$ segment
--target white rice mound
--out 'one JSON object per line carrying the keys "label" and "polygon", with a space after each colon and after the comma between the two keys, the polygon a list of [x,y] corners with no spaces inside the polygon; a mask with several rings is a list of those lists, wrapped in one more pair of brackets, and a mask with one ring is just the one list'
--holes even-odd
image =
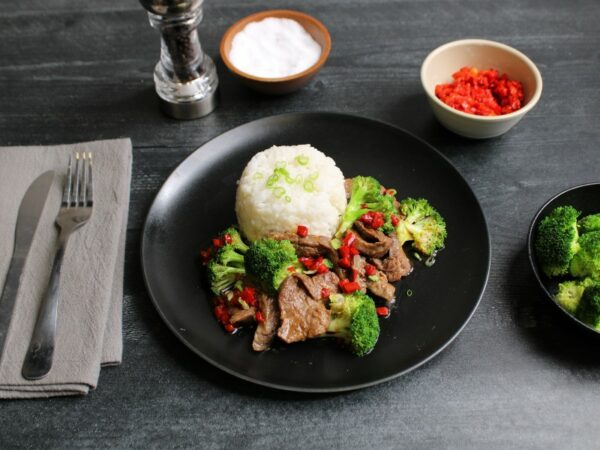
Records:
{"label": "white rice mound", "polygon": [[272,232],[296,231],[298,225],[307,226],[310,234],[332,237],[335,232],[347,203],[344,185],[344,176],[334,160],[310,145],[298,145],[294,146],[274,146],[255,155],[246,166],[238,183],[235,208],[239,225],[242,232],[249,240],[254,241]]}

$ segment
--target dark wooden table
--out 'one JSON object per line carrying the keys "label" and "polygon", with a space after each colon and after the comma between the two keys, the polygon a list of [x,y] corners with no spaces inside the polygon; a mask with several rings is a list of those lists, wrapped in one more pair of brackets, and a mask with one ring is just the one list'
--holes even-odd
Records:
{"label": "dark wooden table", "polygon": [[[305,448],[492,447],[501,448],[590,447],[598,446],[600,407],[599,341],[577,332],[542,296],[535,284],[525,253],[526,232],[533,214],[546,199],[565,188],[585,182],[600,181],[600,3],[596,0],[418,1],[318,0],[262,2],[225,0],[207,1],[200,35],[206,51],[217,60],[223,102],[215,113],[198,121],[178,122],[160,115],[153,90],[152,71],[158,57],[159,37],[148,25],[145,13],[135,0],[71,1],[23,0],[4,4],[0,11],[0,145],[47,144],[130,136],[135,147],[126,261],[124,319],[124,361],[121,367],[103,370],[98,389],[86,397],[31,401],[4,401],[0,406],[0,448],[101,447]],[[337,395],[302,395],[268,390],[233,378],[208,365],[179,343],[157,316],[144,287],[139,262],[140,229],[151,201],[167,175],[198,146],[230,128],[261,117],[286,112],[323,110],[355,113],[388,121],[422,137],[448,156],[471,184],[487,215],[493,244],[492,273],[481,305],[463,332],[449,348],[431,362],[404,377],[369,389]],[[419,67],[427,53],[442,43],[463,37],[482,37],[501,41],[522,50],[536,62],[544,77],[544,91],[538,106],[514,129],[501,138],[485,141],[464,140],[443,129],[433,117],[420,87]],[[225,29],[239,17],[266,8],[298,8],[317,16],[331,29],[333,53],[318,78],[298,94],[277,98],[263,97],[240,86],[218,60],[218,43]]]}

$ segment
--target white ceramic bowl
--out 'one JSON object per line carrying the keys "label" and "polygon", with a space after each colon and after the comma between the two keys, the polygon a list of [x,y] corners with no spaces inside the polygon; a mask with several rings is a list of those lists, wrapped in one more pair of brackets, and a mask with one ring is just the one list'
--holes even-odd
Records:
{"label": "white ceramic bowl", "polygon": [[[479,39],[466,39],[451,42],[437,48],[428,55],[421,66],[421,81],[436,118],[447,128],[462,136],[479,139],[495,137],[503,134],[519,122],[538,102],[542,91],[542,79],[539,71],[535,65],[527,56],[515,49],[497,42]],[[510,79],[519,81],[523,84],[524,100],[522,108],[512,113],[496,116],[481,116],[465,113],[452,108],[435,96],[435,85],[452,82],[452,74],[465,66],[475,67],[482,70],[493,68],[498,70],[501,74],[506,73]]]}

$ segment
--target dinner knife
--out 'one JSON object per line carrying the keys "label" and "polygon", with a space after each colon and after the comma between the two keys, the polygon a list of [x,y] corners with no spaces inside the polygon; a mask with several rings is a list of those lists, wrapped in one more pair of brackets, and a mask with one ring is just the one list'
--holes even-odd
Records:
{"label": "dinner knife", "polygon": [[55,177],[55,171],[47,171],[38,177],[30,186],[22,199],[18,213],[15,234],[15,241],[13,253],[0,299],[0,357],[3,353],[5,342],[11,320],[13,310],[22,276],[24,266],[45,204]]}

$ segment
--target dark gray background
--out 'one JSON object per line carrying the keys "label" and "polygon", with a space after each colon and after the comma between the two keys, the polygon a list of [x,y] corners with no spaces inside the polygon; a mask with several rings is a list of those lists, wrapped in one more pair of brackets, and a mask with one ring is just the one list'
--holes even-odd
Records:
{"label": "dark gray background", "polygon": [[[316,0],[276,1],[207,0],[200,34],[206,51],[217,60],[223,100],[219,109],[206,119],[188,122],[173,121],[158,113],[151,74],[159,51],[158,35],[149,27],[144,12],[134,0],[71,1],[23,0],[3,3],[0,14],[0,145],[47,144],[129,136],[135,146],[126,263],[124,319],[125,358],[122,367],[103,370],[98,389],[86,397],[32,401],[4,401],[0,406],[0,447],[207,447],[211,448],[428,447],[590,447],[598,445],[600,408],[598,340],[579,333],[545,301],[534,282],[525,253],[526,230],[534,213],[550,196],[572,185],[599,180],[600,4],[597,0],[469,1]],[[326,396],[283,393],[254,386],[228,376],[200,360],[172,336],[151,305],[141,277],[139,258],[140,231],[148,206],[165,178],[187,155],[210,138],[247,121],[277,113],[316,110],[356,113],[390,122],[419,135],[447,155],[470,182],[488,218],[493,246],[492,272],[481,305],[456,342],[430,363],[402,378],[364,391]],[[428,52],[444,42],[467,37],[489,38],[514,46],[530,56],[542,72],[545,88],[538,106],[506,136],[488,141],[469,141],[447,132],[434,119],[420,87],[419,66]],[[218,42],[227,27],[242,16],[265,8],[296,8],[314,14],[329,27],[333,41],[332,55],[317,79],[299,93],[281,98],[262,97],[238,85],[218,60]]]}

